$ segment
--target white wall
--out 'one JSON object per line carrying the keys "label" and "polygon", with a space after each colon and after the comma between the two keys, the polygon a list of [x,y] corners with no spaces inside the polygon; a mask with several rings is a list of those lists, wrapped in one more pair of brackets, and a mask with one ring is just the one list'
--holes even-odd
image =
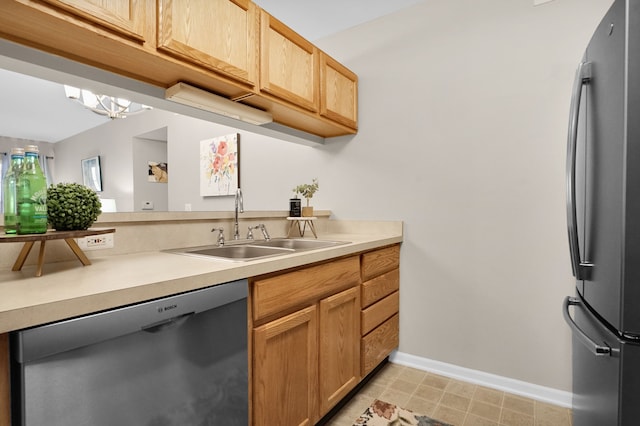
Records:
{"label": "white wall", "polygon": [[[288,200],[293,195],[292,188],[298,184],[309,182],[323,171],[318,162],[318,152],[312,148],[281,141],[253,133],[183,116],[172,115],[171,123],[168,127],[169,172],[169,211],[184,211],[184,204],[191,204],[193,211],[222,210],[232,210],[234,206],[234,197],[200,197],[199,192],[199,144],[201,140],[235,133],[239,133],[240,185],[243,192],[244,206],[245,210],[289,210]],[[328,208],[320,194],[322,190],[313,198],[313,204],[320,208]]]}
{"label": "white wall", "polygon": [[66,139],[55,144],[56,182],[72,182],[83,183],[81,165],[81,160],[95,156],[100,156],[102,183],[103,191],[98,194],[103,198],[115,199],[119,211],[133,211],[133,156],[132,137],[162,126],[160,122],[140,123],[139,116],[133,116],[123,120],[113,120],[95,128]]}
{"label": "white wall", "polygon": [[570,334],[560,312],[563,297],[574,292],[569,262],[564,209],[564,169],[569,100],[574,71],[593,31],[612,0],[557,0],[534,8],[531,0],[430,0],[400,12],[320,41],[319,45],[358,74],[360,86],[360,131],[351,141],[330,143],[317,158],[324,165],[321,189],[337,218],[404,219],[405,241],[402,248],[400,348],[402,352],[561,390],[571,390]]}

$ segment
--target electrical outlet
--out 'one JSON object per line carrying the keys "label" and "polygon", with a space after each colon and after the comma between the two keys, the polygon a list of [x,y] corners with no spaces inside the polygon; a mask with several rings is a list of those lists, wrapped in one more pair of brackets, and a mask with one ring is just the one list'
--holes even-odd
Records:
{"label": "electrical outlet", "polygon": [[79,247],[83,250],[94,250],[105,249],[114,247],[114,234],[103,234],[101,235],[94,235],[76,239]]}

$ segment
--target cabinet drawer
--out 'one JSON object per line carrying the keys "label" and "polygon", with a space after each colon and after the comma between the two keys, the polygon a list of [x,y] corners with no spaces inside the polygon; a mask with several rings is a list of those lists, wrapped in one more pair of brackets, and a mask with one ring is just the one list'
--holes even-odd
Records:
{"label": "cabinet drawer", "polygon": [[380,324],[395,314],[399,312],[399,292],[397,291],[366,309],[361,312],[361,334],[364,336]]}
{"label": "cabinet drawer", "polygon": [[361,374],[363,377],[376,367],[389,353],[399,345],[399,314],[393,316],[366,336],[361,339]]}
{"label": "cabinet drawer", "polygon": [[366,253],[362,255],[362,280],[367,281],[372,278],[392,270],[399,267],[399,258],[400,246],[398,245],[393,246]]}
{"label": "cabinet drawer", "polygon": [[399,290],[399,269],[396,269],[372,279],[362,284],[362,292],[361,296],[362,308],[365,308],[387,296],[395,291]]}
{"label": "cabinet drawer", "polygon": [[300,306],[315,302],[321,298],[336,293],[341,290],[358,285],[360,281],[359,260],[358,255],[319,265],[309,267],[292,272],[253,281],[252,292],[254,320],[259,320],[279,312],[283,312],[296,306]]}

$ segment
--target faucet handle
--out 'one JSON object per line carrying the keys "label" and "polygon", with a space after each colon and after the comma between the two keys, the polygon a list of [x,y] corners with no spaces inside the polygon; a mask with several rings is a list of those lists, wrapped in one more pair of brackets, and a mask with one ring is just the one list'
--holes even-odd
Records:
{"label": "faucet handle", "polygon": [[265,225],[263,224],[259,224],[261,225],[258,225],[263,234],[264,237],[266,241],[268,241],[270,240],[270,236],[267,230]]}
{"label": "faucet handle", "polygon": [[259,225],[255,225],[257,226],[248,226],[248,231],[246,239],[252,240],[254,239],[252,230],[253,231],[255,229],[259,229]]}
{"label": "faucet handle", "polygon": [[224,233],[223,235],[224,229],[223,227],[216,228],[218,227],[215,227],[211,229],[211,233],[212,232],[218,231],[219,233],[217,238],[217,242],[219,246],[223,246],[225,242]]}

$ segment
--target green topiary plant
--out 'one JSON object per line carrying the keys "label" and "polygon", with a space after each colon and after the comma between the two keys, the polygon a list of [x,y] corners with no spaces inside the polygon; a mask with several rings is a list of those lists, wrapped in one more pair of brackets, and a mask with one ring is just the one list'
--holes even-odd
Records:
{"label": "green topiary plant", "polygon": [[62,183],[51,185],[47,190],[47,209],[48,221],[51,226],[58,231],[79,230],[85,230],[89,228],[101,213],[101,203],[97,193],[85,186],[75,183]]}

